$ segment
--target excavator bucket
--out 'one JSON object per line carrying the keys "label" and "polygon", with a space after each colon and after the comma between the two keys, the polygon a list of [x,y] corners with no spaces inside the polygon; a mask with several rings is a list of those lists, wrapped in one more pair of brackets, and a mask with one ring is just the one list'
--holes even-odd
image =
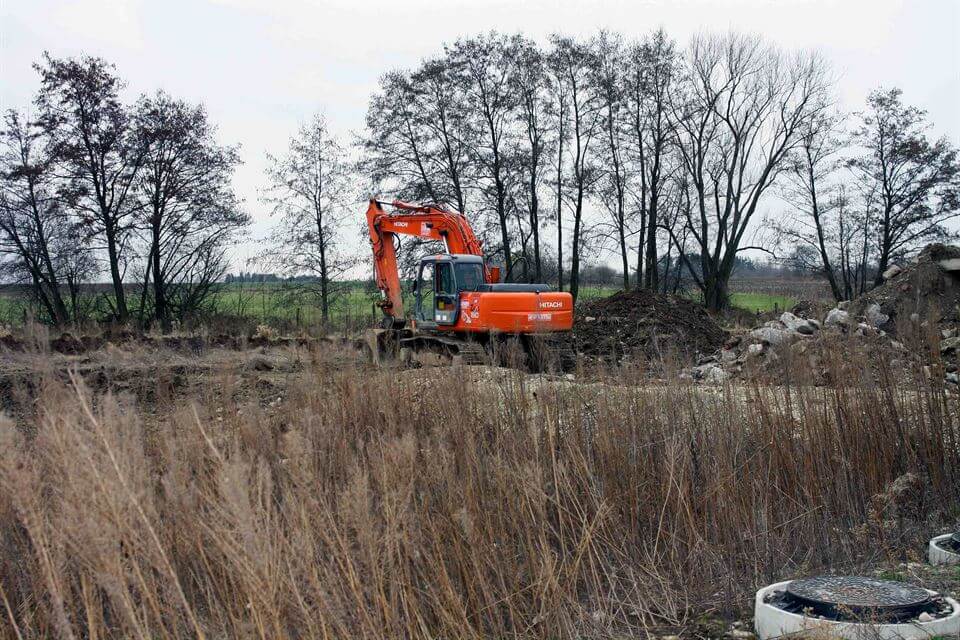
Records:
{"label": "excavator bucket", "polygon": [[383,347],[384,334],[388,331],[384,329],[377,328],[368,330],[365,335],[365,341],[367,349],[367,353],[371,363],[379,367],[382,361],[381,354]]}
{"label": "excavator bucket", "polygon": [[390,360],[393,360],[400,356],[399,337],[396,330],[382,328],[375,328],[367,331],[365,335],[365,343],[369,358],[372,364],[379,366]]}

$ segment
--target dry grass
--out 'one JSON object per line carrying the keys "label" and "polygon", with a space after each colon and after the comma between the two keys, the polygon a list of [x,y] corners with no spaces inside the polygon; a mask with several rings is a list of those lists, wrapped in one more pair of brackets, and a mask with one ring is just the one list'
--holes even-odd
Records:
{"label": "dry grass", "polygon": [[[956,399],[916,378],[850,387],[731,387],[713,392],[673,382],[649,387],[628,373],[583,384],[471,368],[399,373],[326,366],[320,352],[273,406],[219,394],[163,404],[144,414],[131,397],[93,394],[80,383],[49,382],[39,395],[34,418],[0,423],[0,637],[17,638],[303,637],[308,638],[602,638],[669,629],[690,629],[700,613],[743,613],[756,586],[824,567],[845,568],[922,552],[922,540],[960,512],[960,438]],[[908,472],[918,478],[904,490],[888,489]]]}

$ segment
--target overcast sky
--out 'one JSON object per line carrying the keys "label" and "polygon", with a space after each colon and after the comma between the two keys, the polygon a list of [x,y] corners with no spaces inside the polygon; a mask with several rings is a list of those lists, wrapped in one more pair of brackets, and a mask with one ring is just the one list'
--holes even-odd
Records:
{"label": "overcast sky", "polygon": [[300,123],[322,108],[334,129],[345,136],[361,130],[368,97],[385,70],[415,65],[421,57],[440,51],[443,43],[484,30],[521,31],[541,41],[552,32],[589,36],[604,27],[634,37],[661,26],[682,43],[697,31],[733,29],[759,33],[785,47],[820,49],[832,63],[838,78],[841,107],[856,110],[870,90],[880,85],[902,87],[905,101],[928,110],[936,132],[960,143],[960,0],[694,0],[669,2],[658,0],[401,0],[387,1],[343,0],[0,0],[0,107],[27,107],[38,82],[31,65],[46,49],[56,56],[95,54],[112,61],[129,84],[130,98],[162,88],[174,96],[205,104],[224,142],[240,143],[245,164],[237,174],[236,187],[256,221],[254,236],[263,236],[270,222],[257,197],[267,151],[279,152]]}

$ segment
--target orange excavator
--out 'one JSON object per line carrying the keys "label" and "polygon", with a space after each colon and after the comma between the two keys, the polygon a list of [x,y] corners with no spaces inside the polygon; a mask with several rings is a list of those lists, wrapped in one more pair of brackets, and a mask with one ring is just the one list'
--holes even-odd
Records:
{"label": "orange excavator", "polygon": [[[419,205],[398,201],[386,202],[371,198],[366,214],[373,251],[376,283],[383,297],[378,303],[383,313],[382,325],[370,334],[367,342],[376,361],[386,354],[416,359],[424,354],[469,364],[482,363],[517,351],[506,347],[511,343],[519,346],[526,365],[537,369],[568,366],[573,355],[567,340],[573,325],[573,300],[569,293],[552,291],[544,284],[500,283],[499,268],[484,264],[482,247],[465,216],[440,205]],[[395,244],[399,235],[413,236],[444,243],[445,253],[425,256],[420,262],[412,289],[413,307],[408,317],[405,312]]]}

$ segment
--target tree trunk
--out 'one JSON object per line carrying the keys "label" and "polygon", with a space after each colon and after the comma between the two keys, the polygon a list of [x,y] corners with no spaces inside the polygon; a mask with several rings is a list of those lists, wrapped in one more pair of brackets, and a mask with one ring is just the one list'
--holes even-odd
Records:
{"label": "tree trunk", "polygon": [[539,213],[538,209],[539,203],[538,197],[536,193],[536,173],[531,173],[531,201],[530,220],[532,233],[534,257],[534,267],[535,279],[538,283],[542,282],[542,270],[541,255],[539,235]]}
{"label": "tree trunk", "polygon": [[659,273],[657,265],[657,244],[656,240],[658,199],[656,195],[651,194],[650,205],[647,217],[646,240],[646,264],[644,286],[648,289],[655,291],[658,289]]}
{"label": "tree trunk", "polygon": [[109,265],[114,292],[116,304],[117,319],[122,323],[127,321],[129,315],[126,303],[125,292],[120,271],[119,262],[119,255],[117,249],[115,230],[112,227],[107,229],[106,235]]}
{"label": "tree trunk", "polygon": [[619,227],[619,238],[623,275],[622,282],[624,291],[628,291],[630,289],[629,268],[629,258],[624,225],[622,223]]}
{"label": "tree trunk", "polygon": [[167,299],[165,287],[165,280],[162,271],[162,258],[160,250],[160,231],[158,218],[153,220],[152,239],[153,246],[152,255],[153,285],[154,290],[155,306],[155,318],[160,324],[163,332],[168,332],[172,329],[170,315],[167,305]]}
{"label": "tree trunk", "polygon": [[562,203],[562,188],[563,190],[562,172],[563,127],[562,119],[559,132],[560,141],[558,147],[557,178],[557,197],[556,201],[557,221],[557,258],[558,280],[558,291],[564,291],[563,264]]}
{"label": "tree trunk", "polygon": [[329,320],[329,277],[325,253],[325,244],[321,239],[320,246],[320,261],[321,283],[321,317],[324,325],[328,324]]}
{"label": "tree trunk", "polygon": [[580,237],[582,217],[583,191],[582,179],[577,186],[577,200],[574,217],[574,224],[571,259],[572,259],[570,278],[570,292],[575,302],[579,293],[580,242]]}
{"label": "tree trunk", "polygon": [[714,275],[705,280],[705,290],[704,294],[706,307],[712,311],[720,311],[727,307],[729,302],[728,285],[727,280],[718,275]]}

